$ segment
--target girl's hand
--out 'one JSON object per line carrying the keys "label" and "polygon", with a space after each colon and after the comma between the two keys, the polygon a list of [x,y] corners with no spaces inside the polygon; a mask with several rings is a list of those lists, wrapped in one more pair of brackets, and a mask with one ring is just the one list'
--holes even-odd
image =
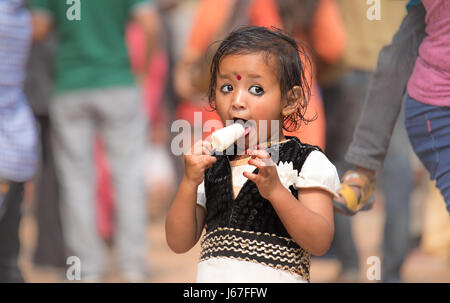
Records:
{"label": "girl's hand", "polygon": [[244,172],[243,175],[256,184],[259,191],[262,197],[270,201],[274,194],[284,187],[283,186],[279,178],[275,164],[270,157],[270,155],[264,150],[250,150],[249,153],[251,155],[251,159],[249,160],[248,164],[256,166],[259,170],[258,174],[248,173],[250,172]]}
{"label": "girl's hand", "polygon": [[211,155],[212,147],[210,142],[202,140],[193,145],[189,153],[184,156],[185,166],[184,179],[189,182],[196,186],[198,186],[202,182],[204,178],[204,174],[205,170],[209,168],[216,162],[216,158]]}

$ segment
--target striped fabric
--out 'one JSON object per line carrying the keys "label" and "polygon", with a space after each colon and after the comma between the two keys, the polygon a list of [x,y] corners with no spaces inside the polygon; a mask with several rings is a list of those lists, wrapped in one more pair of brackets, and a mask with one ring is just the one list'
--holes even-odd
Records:
{"label": "striped fabric", "polygon": [[35,170],[37,159],[36,149],[37,135],[32,114],[23,92],[23,83],[25,78],[26,66],[31,40],[31,21],[23,0],[0,0],[0,178],[19,182],[27,180],[33,176]]}

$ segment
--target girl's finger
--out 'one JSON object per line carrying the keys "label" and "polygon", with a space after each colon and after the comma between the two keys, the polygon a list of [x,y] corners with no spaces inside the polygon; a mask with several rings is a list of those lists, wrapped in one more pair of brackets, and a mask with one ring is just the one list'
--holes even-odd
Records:
{"label": "girl's finger", "polygon": [[255,160],[259,162],[257,162],[260,166],[265,167],[273,166],[274,164],[274,163],[270,157],[268,158],[257,158],[256,156],[252,156],[252,158],[248,161]]}
{"label": "girl's finger", "polygon": [[209,147],[205,146],[202,146],[202,154],[205,155],[211,155],[211,150],[207,148]]}
{"label": "girl's finger", "polygon": [[193,155],[199,155],[203,154],[203,145],[201,141],[197,142],[192,146],[190,153]]}
{"label": "girl's finger", "polygon": [[215,163],[217,159],[215,159],[217,158],[209,155],[203,155],[203,161],[207,164],[209,165]]}
{"label": "girl's finger", "polygon": [[258,171],[262,171],[263,170],[265,166],[263,162],[262,161],[262,160],[255,158],[251,158],[248,162],[248,164],[255,166],[260,170]]}
{"label": "girl's finger", "polygon": [[270,158],[270,154],[267,151],[263,150],[250,149],[249,152],[250,155],[255,156],[262,159],[266,159]]}
{"label": "girl's finger", "polygon": [[253,158],[257,158],[262,160],[263,166],[273,166],[274,164],[274,163],[271,158],[269,153],[264,150],[253,150],[249,151],[249,153],[252,157]]}
{"label": "girl's finger", "polygon": [[270,175],[271,173],[272,166],[269,165],[264,162],[268,160],[266,159],[250,159],[248,162],[248,164],[256,166],[258,169],[258,175],[266,177]]}
{"label": "girl's finger", "polygon": [[198,141],[192,146],[191,150],[191,154],[194,155],[200,155],[204,154],[209,155],[211,154],[212,148],[211,143],[210,143],[206,141]]}
{"label": "girl's finger", "polygon": [[206,153],[210,155],[212,151],[212,146],[210,142],[206,141],[202,141],[202,145],[206,150],[208,152]]}
{"label": "girl's finger", "polygon": [[255,183],[257,183],[259,179],[259,176],[256,174],[251,173],[247,172],[245,172],[244,170],[243,175],[251,181]]}
{"label": "girl's finger", "polygon": [[209,163],[203,168],[206,170],[212,167],[213,163]]}

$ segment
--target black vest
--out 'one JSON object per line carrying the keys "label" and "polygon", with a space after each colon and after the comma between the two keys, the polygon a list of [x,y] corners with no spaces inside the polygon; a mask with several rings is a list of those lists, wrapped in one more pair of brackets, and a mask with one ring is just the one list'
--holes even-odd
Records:
{"label": "black vest", "polygon": [[[201,261],[214,257],[227,257],[261,263],[276,268],[287,270],[302,275],[304,279],[309,280],[309,254],[296,244],[290,237],[269,201],[263,198],[260,194],[255,183],[249,180],[244,184],[236,198],[234,200],[231,170],[228,155],[216,155],[217,161],[206,171],[204,180],[206,199],[206,233],[202,240],[202,246]],[[309,153],[320,148],[302,143],[295,137],[289,137],[289,141],[273,146],[266,150],[272,155],[278,152],[278,160],[272,157],[277,165],[281,162],[293,162],[293,168],[299,172]],[[298,199],[297,190],[290,186],[291,193]],[[257,167],[253,173],[258,172]]]}

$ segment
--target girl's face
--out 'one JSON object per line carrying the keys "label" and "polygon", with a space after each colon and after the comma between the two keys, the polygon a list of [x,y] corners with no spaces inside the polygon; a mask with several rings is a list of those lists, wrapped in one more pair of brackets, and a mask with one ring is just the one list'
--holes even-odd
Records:
{"label": "girl's face", "polygon": [[[263,141],[270,141],[278,132],[279,140],[283,140],[284,136],[282,130],[281,123],[283,103],[280,86],[276,73],[276,61],[269,57],[268,66],[261,52],[241,55],[227,55],[221,61],[217,77],[216,94],[215,107],[224,125],[227,125],[227,120],[243,120],[246,126],[250,124],[246,121],[252,121],[256,122],[248,130],[246,127],[246,148],[250,147],[249,136],[252,136],[252,143],[263,143]],[[260,128],[265,128],[265,130],[260,134]]]}

